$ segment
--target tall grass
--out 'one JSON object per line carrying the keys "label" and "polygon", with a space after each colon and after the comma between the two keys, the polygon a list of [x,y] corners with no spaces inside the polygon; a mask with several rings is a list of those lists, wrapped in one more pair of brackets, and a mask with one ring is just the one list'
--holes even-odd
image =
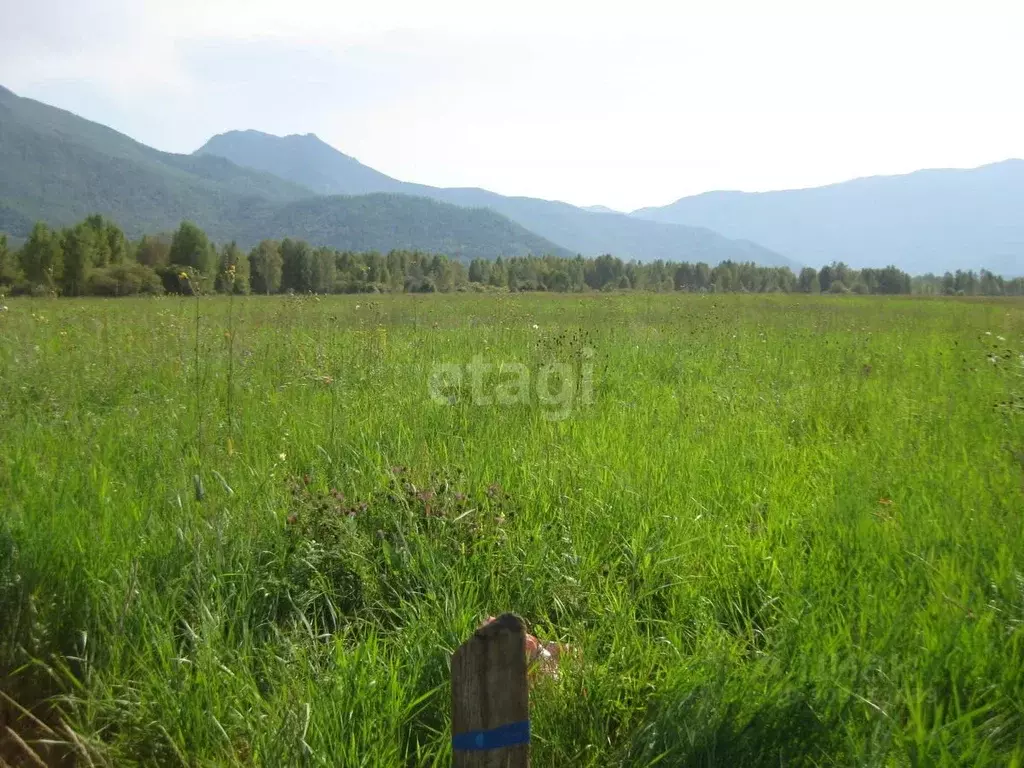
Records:
{"label": "tall grass", "polygon": [[[1021,765],[1024,761],[1024,305],[1003,301],[630,295],[591,297],[564,296],[198,299],[193,317],[173,300],[13,300],[0,320],[0,682],[7,721],[39,755],[101,765],[444,765],[449,762],[448,657],[483,616],[511,609],[540,637],[570,643],[581,651],[532,693],[536,765]],[[572,356],[583,333],[594,354],[594,403],[553,421],[536,397],[519,406],[437,405],[426,392],[432,367],[439,362],[523,362],[532,367]],[[2,757],[22,760],[21,747],[3,737]],[[197,461],[205,493],[193,493]]]}

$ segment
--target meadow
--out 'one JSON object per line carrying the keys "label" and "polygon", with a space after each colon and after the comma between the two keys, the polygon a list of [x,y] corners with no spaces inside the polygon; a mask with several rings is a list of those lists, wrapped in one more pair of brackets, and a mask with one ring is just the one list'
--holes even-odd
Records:
{"label": "meadow", "polygon": [[[1024,304],[1015,300],[676,294],[495,295],[8,300],[0,318],[0,755],[6,763],[83,765],[444,766],[450,764],[448,657],[485,616],[514,610],[539,638],[572,645],[556,678],[538,678],[531,694],[534,766],[1023,766],[1024,749]],[[438,367],[476,361],[528,371],[529,388],[515,398],[494,397],[503,368],[436,387]],[[546,397],[540,372],[551,362],[591,396],[546,381],[566,398]]]}

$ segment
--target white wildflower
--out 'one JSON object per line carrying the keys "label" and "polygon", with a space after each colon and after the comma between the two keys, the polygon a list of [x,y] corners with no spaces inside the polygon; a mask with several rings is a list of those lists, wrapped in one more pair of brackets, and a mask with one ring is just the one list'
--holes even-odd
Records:
{"label": "white wildflower", "polygon": [[279,456],[280,461],[284,462],[286,459],[286,454],[284,453],[280,453]]}

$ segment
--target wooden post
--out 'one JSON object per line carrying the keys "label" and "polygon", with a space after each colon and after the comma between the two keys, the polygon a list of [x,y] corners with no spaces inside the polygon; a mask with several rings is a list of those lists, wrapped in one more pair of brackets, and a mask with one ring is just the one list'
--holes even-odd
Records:
{"label": "wooden post", "polygon": [[454,768],[528,768],[530,734],[525,633],[523,622],[514,614],[504,614],[476,631],[473,636],[457,649],[452,658],[452,723]]}

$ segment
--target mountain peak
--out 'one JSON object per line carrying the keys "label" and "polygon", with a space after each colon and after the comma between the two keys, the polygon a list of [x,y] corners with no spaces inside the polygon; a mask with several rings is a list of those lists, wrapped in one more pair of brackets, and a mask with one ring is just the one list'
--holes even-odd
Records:
{"label": "mountain peak", "polygon": [[351,157],[332,146],[321,138],[316,133],[310,132],[302,134],[289,134],[283,137],[282,141],[310,147],[315,147],[324,152],[332,153],[346,157]]}
{"label": "mountain peak", "polygon": [[[468,259],[533,254],[569,255],[569,251],[492,211],[474,211],[421,198],[400,195],[322,196],[283,178],[233,163],[217,147],[273,156],[276,162],[301,168],[304,162],[314,169],[347,168],[353,172],[375,173],[309,136],[289,141],[255,131],[236,131],[215,137],[196,155],[176,155],[147,147],[113,130],[42,103],[0,92],[0,229],[20,237],[27,236],[36,220],[59,228],[97,212],[118,222],[130,237],[174,229],[184,218],[197,223],[215,242],[237,241],[244,248],[266,238],[298,237],[319,245],[354,250],[414,249]],[[133,194],[124,193],[128,183]]]}
{"label": "mountain peak", "polygon": [[265,171],[326,195],[359,195],[377,192],[427,198],[472,209],[490,209],[533,232],[576,253],[595,256],[602,253],[613,253],[624,259],[683,259],[716,263],[723,260],[754,261],[763,265],[796,265],[781,255],[754,244],[728,240],[706,229],[643,221],[601,206],[586,210],[565,203],[522,197],[508,197],[477,188],[440,188],[400,181],[377,171],[338,151],[312,134],[277,137],[253,131],[223,134],[210,140],[199,152],[219,155],[239,165]]}
{"label": "mountain peak", "polygon": [[220,156],[242,166],[259,169],[300,184],[321,194],[339,194],[356,195],[374,192],[397,192],[401,183],[363,165],[353,158],[337,150],[312,133],[278,136],[251,129],[231,131],[213,136],[196,154]]}
{"label": "mountain peak", "polygon": [[311,140],[321,143],[325,143],[314,133],[308,133],[302,134],[298,133],[282,135],[275,134],[251,128],[245,129],[233,129],[216,134],[208,140],[206,144],[226,139],[235,140],[247,140],[252,141],[256,140],[270,142]]}
{"label": "mountain peak", "polygon": [[293,141],[312,141],[322,144],[327,144],[314,133],[299,133],[287,134],[283,136],[255,129],[250,128],[246,129],[232,129],[215,135],[206,143],[227,139],[257,140],[270,142]]}

